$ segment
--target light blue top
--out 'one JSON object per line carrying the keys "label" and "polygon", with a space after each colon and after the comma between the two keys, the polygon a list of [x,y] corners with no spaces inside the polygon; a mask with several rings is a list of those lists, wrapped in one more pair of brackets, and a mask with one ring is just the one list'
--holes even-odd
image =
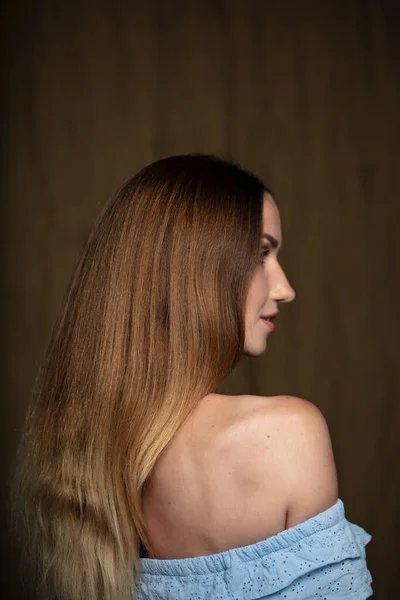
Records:
{"label": "light blue top", "polygon": [[211,555],[189,558],[168,560],[145,558],[140,559],[141,575],[135,582],[135,600],[309,600],[313,599],[332,600],[339,598],[349,600],[363,600],[373,595],[371,586],[372,578],[367,566],[365,547],[373,537],[365,529],[346,520],[343,501],[339,498],[335,505],[307,520],[262,541]]}

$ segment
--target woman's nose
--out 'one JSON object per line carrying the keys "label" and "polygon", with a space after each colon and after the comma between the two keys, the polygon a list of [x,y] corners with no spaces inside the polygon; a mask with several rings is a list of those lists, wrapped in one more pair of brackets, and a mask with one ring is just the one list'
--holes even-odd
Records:
{"label": "woman's nose", "polygon": [[280,277],[276,283],[275,291],[274,295],[274,299],[281,302],[286,303],[290,302],[294,300],[296,296],[296,294],[294,290],[290,284],[283,270],[281,269]]}

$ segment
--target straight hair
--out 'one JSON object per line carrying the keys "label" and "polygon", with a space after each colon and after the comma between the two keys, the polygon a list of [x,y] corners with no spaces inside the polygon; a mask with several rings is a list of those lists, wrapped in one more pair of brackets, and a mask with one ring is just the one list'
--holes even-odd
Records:
{"label": "straight hair", "polygon": [[134,600],[134,579],[140,574],[140,545],[152,559],[142,508],[142,495],[156,461],[202,398],[210,393],[234,368],[243,353],[245,304],[252,273],[260,261],[263,192],[269,191],[260,179],[234,162],[211,155],[193,154],[164,158],[149,165],[130,178],[106,204],[96,220],[70,282],[35,381],[19,446],[11,498],[15,534],[24,552],[23,565],[41,598],[63,600]]}

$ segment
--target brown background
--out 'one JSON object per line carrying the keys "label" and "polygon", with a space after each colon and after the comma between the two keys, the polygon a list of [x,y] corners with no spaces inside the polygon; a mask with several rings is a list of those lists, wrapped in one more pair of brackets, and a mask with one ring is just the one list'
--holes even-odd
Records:
{"label": "brown background", "polygon": [[[400,12],[397,2],[348,0],[298,2],[277,0],[130,1],[39,2],[6,5],[2,39],[6,57],[3,82],[2,273],[4,308],[2,312],[2,495],[5,502],[9,474],[30,389],[63,294],[91,226],[103,203],[127,177],[149,162],[166,155],[194,151],[228,153],[264,178],[275,193],[282,220],[283,245],[280,260],[298,296],[293,303],[281,308],[275,334],[269,338],[267,353],[256,359],[244,359],[218,391],[269,395],[287,393],[305,398],[317,405],[326,417],[331,434],[339,477],[339,496],[344,501],[347,518],[363,527],[374,537],[367,547],[368,566],[373,577],[374,598],[397,598],[400,530],[399,447],[399,270]],[[6,598],[24,598],[15,577],[15,558],[6,535],[3,540]]]}

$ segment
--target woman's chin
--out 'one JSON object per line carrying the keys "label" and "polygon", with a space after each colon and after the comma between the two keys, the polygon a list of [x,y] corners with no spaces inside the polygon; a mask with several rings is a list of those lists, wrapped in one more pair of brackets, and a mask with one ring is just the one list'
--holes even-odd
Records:
{"label": "woman's chin", "polygon": [[257,357],[262,355],[266,350],[266,338],[263,343],[264,344],[253,344],[248,346],[244,345],[243,355],[251,357]]}

